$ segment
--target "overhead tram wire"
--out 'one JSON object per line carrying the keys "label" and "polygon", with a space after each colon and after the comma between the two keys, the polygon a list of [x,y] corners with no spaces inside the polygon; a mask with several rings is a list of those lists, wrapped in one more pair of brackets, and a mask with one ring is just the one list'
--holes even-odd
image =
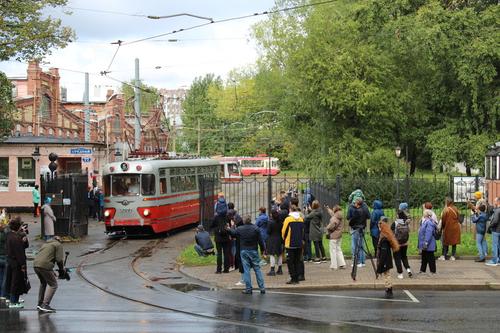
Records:
{"label": "overhead tram wire", "polygon": [[192,30],[213,24],[222,23],[232,21],[240,20],[252,17],[267,15],[299,9],[316,6],[332,3],[338,0],[328,0],[315,3],[300,5],[279,9],[275,10],[267,11],[240,16],[223,19],[200,24],[185,28],[183,28],[169,32],[152,36],[139,39],[128,42],[122,42],[122,45],[128,45],[137,43],[169,35],[175,34],[180,32]]}

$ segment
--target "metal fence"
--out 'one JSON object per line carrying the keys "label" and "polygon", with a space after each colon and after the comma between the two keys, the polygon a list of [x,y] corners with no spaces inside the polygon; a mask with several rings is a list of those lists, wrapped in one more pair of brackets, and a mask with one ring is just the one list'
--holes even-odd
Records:
{"label": "metal fence", "polygon": [[[228,202],[233,202],[241,216],[248,214],[255,220],[261,206],[269,210],[274,199],[282,192],[298,198],[301,209],[304,205],[305,190],[310,189],[315,199],[319,200],[321,206],[328,205],[332,207],[337,204],[342,205],[344,214],[347,214],[348,202],[348,196],[354,189],[361,188],[366,196],[366,201],[370,208],[375,198],[384,202],[384,213],[391,219],[395,218],[397,208],[400,202],[408,202],[412,218],[411,229],[418,230],[423,212],[423,204],[430,201],[433,205],[435,213],[439,217],[443,208],[445,197],[460,198],[461,202],[457,202],[457,206],[465,217],[462,226],[463,231],[470,231],[474,228],[471,219],[471,211],[467,209],[466,202],[472,199],[474,192],[482,190],[483,179],[479,177],[467,178],[467,181],[461,181],[456,177],[405,177],[398,179],[390,177],[360,177],[338,176],[334,179],[314,179],[302,177],[282,177],[278,176],[268,177],[252,176],[254,177],[244,177],[241,182],[214,182],[214,180],[201,180],[200,206],[205,207],[203,213],[210,212],[206,217],[213,216],[214,195],[219,190],[223,191]],[[329,217],[328,212],[324,209],[324,223],[328,223]],[[212,195],[212,200],[208,199]]]}
{"label": "metal fence", "polygon": [[[41,193],[42,203],[47,196],[52,198],[51,206],[55,215],[57,220],[54,224],[55,235],[64,236],[80,237],[88,234],[88,210],[87,195],[88,179],[86,175],[59,175],[53,178],[41,177],[40,183],[41,185]],[[44,236],[43,220],[44,218],[42,213],[41,220],[41,234]]]}

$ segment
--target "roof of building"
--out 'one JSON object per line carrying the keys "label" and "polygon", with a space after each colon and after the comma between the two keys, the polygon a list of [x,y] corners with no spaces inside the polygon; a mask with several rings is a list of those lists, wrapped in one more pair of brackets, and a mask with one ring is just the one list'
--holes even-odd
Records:
{"label": "roof of building", "polygon": [[74,145],[76,144],[80,145],[84,144],[93,145],[105,145],[104,143],[98,142],[86,142],[81,140],[77,138],[66,138],[47,136],[16,136],[12,137],[9,137],[0,143],[15,144],[70,144]]}

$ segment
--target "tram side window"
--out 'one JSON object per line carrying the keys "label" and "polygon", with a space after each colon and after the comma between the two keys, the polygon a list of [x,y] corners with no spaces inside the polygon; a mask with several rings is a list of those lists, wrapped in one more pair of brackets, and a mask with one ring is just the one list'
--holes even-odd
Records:
{"label": "tram side window", "polygon": [[104,192],[104,196],[110,196],[110,180],[111,176],[109,175],[107,175],[103,177]]}
{"label": "tram side window", "polygon": [[179,192],[192,191],[197,189],[196,179],[196,175],[190,175],[186,176],[176,176],[170,177],[171,189],[173,193]]}
{"label": "tram side window", "polygon": [[160,194],[164,194],[167,193],[167,179],[165,178],[160,178]]}
{"label": "tram side window", "polygon": [[142,191],[142,195],[155,195],[155,176],[152,174],[143,174],[142,176],[141,183]]}

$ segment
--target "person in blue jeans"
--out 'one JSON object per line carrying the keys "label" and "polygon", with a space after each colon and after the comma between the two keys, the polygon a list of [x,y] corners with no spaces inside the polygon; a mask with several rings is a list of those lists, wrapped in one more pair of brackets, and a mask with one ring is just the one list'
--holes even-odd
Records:
{"label": "person in blue jeans", "polygon": [[347,217],[351,231],[351,251],[353,259],[353,266],[354,264],[354,258],[357,257],[357,263],[358,267],[365,267],[365,246],[363,237],[364,231],[367,225],[367,220],[370,219],[370,213],[368,208],[366,204],[361,197],[355,198],[354,204],[350,205],[348,210]]}
{"label": "person in blue jeans", "polygon": [[486,226],[487,222],[486,205],[480,205],[479,210],[473,214],[471,218],[472,222],[476,225],[476,243],[478,251],[479,258],[474,261],[476,262],[484,262],[487,255],[488,250],[486,238]]}
{"label": "person in blue jeans", "polygon": [[244,224],[234,229],[227,228],[228,232],[233,236],[237,237],[240,243],[240,255],[244,270],[243,277],[245,284],[245,290],[241,293],[246,294],[252,294],[252,284],[250,270],[253,269],[255,273],[259,289],[261,294],[265,294],[264,278],[259,265],[261,259],[258,252],[258,246],[260,246],[262,253],[265,253],[265,244],[263,241],[258,227],[253,224],[249,215],[246,215],[243,219]]}
{"label": "person in blue jeans", "polygon": [[486,265],[491,266],[500,266],[500,247],[499,249],[500,241],[500,197],[497,197],[494,202],[495,206],[491,220],[489,228],[491,232],[492,236],[492,259],[487,262],[486,261]]}

